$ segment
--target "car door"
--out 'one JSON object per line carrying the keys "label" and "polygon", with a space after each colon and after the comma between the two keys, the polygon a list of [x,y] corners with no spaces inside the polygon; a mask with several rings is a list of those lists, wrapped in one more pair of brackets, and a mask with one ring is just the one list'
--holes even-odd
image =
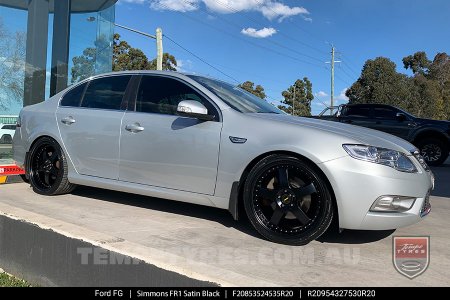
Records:
{"label": "car door", "polygon": [[119,144],[120,138],[121,123],[125,110],[122,103],[131,75],[117,75],[93,79],[89,82],[76,87],[63,96],[56,113],[57,121],[64,147],[79,174],[111,179],[118,179]]}
{"label": "car door", "polygon": [[371,110],[370,106],[360,105],[348,105],[343,108],[340,117],[340,121],[344,123],[372,128],[375,123],[371,116]]}
{"label": "car door", "polygon": [[373,113],[375,124],[373,128],[381,131],[389,133],[395,135],[404,139],[408,139],[411,128],[409,122],[405,114],[405,118],[397,117],[397,115],[400,111],[393,107],[377,106],[373,108]]}
{"label": "car door", "polygon": [[[126,112],[123,120],[120,147],[120,172],[119,179],[123,181],[179,190],[214,195],[218,163],[220,137],[222,126],[218,108],[197,90],[178,79],[166,76],[150,75],[143,75],[130,109]],[[195,118],[177,117],[176,110],[178,103],[183,100],[195,100],[200,102],[208,108],[208,114],[216,115],[213,121],[202,121]]]}

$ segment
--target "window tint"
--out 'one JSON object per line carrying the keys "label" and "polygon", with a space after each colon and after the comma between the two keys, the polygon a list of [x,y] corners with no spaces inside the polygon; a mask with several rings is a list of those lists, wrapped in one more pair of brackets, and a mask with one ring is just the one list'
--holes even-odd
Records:
{"label": "window tint", "polygon": [[184,100],[193,100],[202,103],[208,110],[209,114],[217,116],[211,103],[206,100],[197,92],[187,85],[177,80],[165,77],[149,76],[143,76],[141,81],[136,103],[136,111],[139,112],[154,113],[174,115],[176,114],[178,103]]}
{"label": "window tint", "polygon": [[112,109],[119,110],[121,105],[122,99],[125,93],[126,88],[131,77],[131,74],[126,76],[114,76],[95,79],[89,83],[82,101],[82,107],[101,109]]}
{"label": "window tint", "polygon": [[60,105],[63,106],[78,107],[80,104],[81,98],[85,88],[86,84],[86,83],[78,86],[72,89],[64,95],[63,99],[61,101]]}
{"label": "window tint", "polygon": [[374,110],[374,116],[375,118],[390,119],[395,119],[397,111],[391,108],[379,107],[375,107]]}
{"label": "window tint", "polygon": [[369,107],[351,106],[347,106],[345,111],[344,114],[345,116],[354,117],[369,117],[370,113],[370,109]]}
{"label": "window tint", "polygon": [[4,129],[11,130],[15,130],[16,126],[17,125],[5,125],[1,128]]}

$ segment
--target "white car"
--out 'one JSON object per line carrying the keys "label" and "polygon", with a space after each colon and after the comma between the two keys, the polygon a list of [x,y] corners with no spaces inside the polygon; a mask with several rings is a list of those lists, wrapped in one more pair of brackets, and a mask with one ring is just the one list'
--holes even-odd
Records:
{"label": "white car", "polygon": [[0,124],[0,144],[10,144],[12,143],[15,132],[16,126],[15,124]]}
{"label": "white car", "polygon": [[168,72],[135,71],[114,73],[93,77],[63,91],[42,103],[26,107],[21,111],[13,144],[15,161],[20,166],[25,166],[26,174],[35,192],[45,195],[69,193],[77,185],[85,185],[211,206],[229,210],[235,218],[245,213],[256,230],[271,241],[302,246],[323,234],[335,218],[341,228],[378,230],[397,228],[418,222],[430,211],[429,194],[433,186],[432,173],[413,145],[402,139],[382,132],[347,124],[290,116],[263,100],[231,84],[206,77]]}

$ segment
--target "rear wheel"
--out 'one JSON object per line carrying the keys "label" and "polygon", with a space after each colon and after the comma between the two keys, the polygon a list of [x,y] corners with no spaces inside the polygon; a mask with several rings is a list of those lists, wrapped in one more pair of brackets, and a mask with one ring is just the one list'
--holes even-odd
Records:
{"label": "rear wheel", "polygon": [[322,174],[310,165],[294,157],[283,155],[271,155],[259,162],[250,172],[244,187],[244,204],[246,212],[250,221],[257,231],[269,240],[274,242],[293,245],[304,245],[317,238],[327,230],[333,218],[333,203],[330,191]]}
{"label": "rear wheel", "polygon": [[46,195],[55,195],[69,193],[76,187],[67,180],[68,170],[66,158],[60,146],[53,138],[45,137],[38,140],[33,146],[30,152],[29,167],[29,181],[34,191],[39,194]]}
{"label": "rear wheel", "polygon": [[427,138],[418,142],[418,147],[421,154],[427,163],[428,165],[435,166],[441,165],[447,158],[449,154],[449,149],[447,145],[441,140],[437,138]]}

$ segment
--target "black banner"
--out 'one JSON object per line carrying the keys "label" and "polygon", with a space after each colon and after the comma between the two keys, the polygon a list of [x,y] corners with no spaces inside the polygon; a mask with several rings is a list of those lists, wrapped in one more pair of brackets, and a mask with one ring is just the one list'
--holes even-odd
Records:
{"label": "black banner", "polygon": [[[313,287],[303,288],[195,288],[97,288],[50,288],[35,287],[31,288],[0,288],[0,296],[4,299],[5,296],[16,297],[30,297],[37,298],[49,296],[58,296],[88,299],[245,299],[256,298],[265,299],[269,298],[286,299],[385,299],[397,294],[402,295],[402,298],[411,297],[430,296],[430,288],[416,288],[412,287],[406,288],[354,288],[350,287],[328,288]],[[438,290],[435,295],[439,294]]]}

